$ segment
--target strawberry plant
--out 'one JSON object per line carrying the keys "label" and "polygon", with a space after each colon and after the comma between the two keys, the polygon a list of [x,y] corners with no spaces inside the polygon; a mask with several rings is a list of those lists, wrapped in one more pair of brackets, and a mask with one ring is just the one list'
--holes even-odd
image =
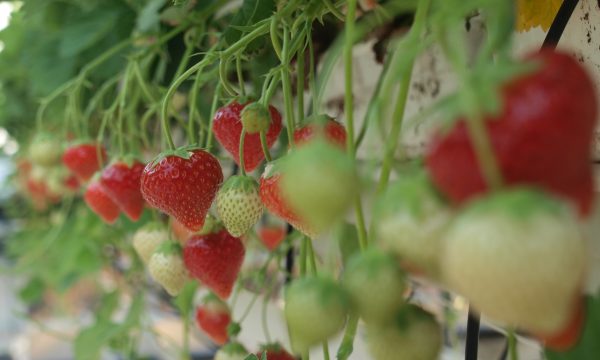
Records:
{"label": "strawberry plant", "polygon": [[[554,49],[573,3],[552,1],[546,10],[540,1],[438,0],[385,1],[331,0],[234,0],[52,1],[33,0],[14,3],[11,23],[0,35],[4,48],[0,55],[0,124],[16,141],[14,193],[5,203],[15,226],[6,245],[12,272],[26,280],[19,296],[26,302],[57,314],[55,296],[66,297],[79,286],[90,286],[95,305],[81,306],[95,315],[70,338],[77,359],[97,359],[108,349],[126,359],[141,359],[139,339],[145,335],[161,338],[147,314],[167,311],[181,318],[181,340],[166,357],[191,358],[190,340],[199,330],[217,345],[215,359],[302,359],[359,358],[354,343],[365,340],[370,359],[438,359],[446,348],[441,331],[454,335],[456,314],[469,304],[465,359],[476,359],[480,315],[507,334],[508,354],[516,360],[516,340],[527,337],[543,346],[549,359],[593,359],[597,354],[597,294],[583,294],[595,265],[585,254],[597,238],[590,229],[595,209],[594,171],[591,152],[598,115],[598,94],[590,73],[571,52]],[[424,105],[415,105],[422,60],[428,56],[444,64],[453,85]],[[514,32],[538,26],[550,30],[544,49],[523,57],[514,56]],[[375,43],[373,56],[383,64],[368,74],[376,84],[372,92],[359,81],[357,51],[367,41]],[[404,139],[425,128],[423,150],[415,152]],[[281,311],[284,333],[271,332],[272,311]],[[469,26],[475,17],[486,31],[474,41]],[[257,338],[259,325],[264,335],[259,343],[245,343],[247,333]],[[251,297],[247,307],[239,312],[239,294]],[[73,306],[71,316],[79,317],[85,310]],[[328,99],[337,84],[342,95]],[[335,336],[342,336],[337,350],[332,347]]]}

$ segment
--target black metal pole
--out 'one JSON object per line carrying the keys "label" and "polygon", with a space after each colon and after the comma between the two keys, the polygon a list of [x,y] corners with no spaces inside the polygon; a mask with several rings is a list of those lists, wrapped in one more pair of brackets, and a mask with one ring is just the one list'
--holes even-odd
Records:
{"label": "black metal pole", "polygon": [[[291,245],[287,252],[285,266],[286,270],[285,283],[286,285],[291,282],[292,278],[293,270],[295,259],[295,249],[293,245]],[[287,232],[288,236],[293,230],[293,227],[289,224],[287,224]]]}
{"label": "black metal pole", "polygon": [[556,16],[551,25],[543,43],[542,48],[555,48],[557,45],[571,16],[579,1],[580,0],[564,0]]}
{"label": "black metal pole", "polygon": [[480,319],[479,314],[473,311],[471,307],[469,307],[468,315],[467,328],[466,340],[465,351],[465,360],[477,360],[478,350],[479,335],[480,323]]}

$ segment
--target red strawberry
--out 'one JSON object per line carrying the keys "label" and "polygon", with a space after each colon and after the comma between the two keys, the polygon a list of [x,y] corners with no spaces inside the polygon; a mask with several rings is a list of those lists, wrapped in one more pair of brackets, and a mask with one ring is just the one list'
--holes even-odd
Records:
{"label": "red strawberry", "polygon": [[205,297],[203,305],[199,306],[196,311],[196,318],[198,326],[218,345],[224,345],[228,340],[228,335],[227,328],[231,321],[231,315],[227,304],[212,294]]}
{"label": "red strawberry", "polygon": [[89,208],[95,213],[102,218],[104,222],[111,224],[115,222],[119,215],[120,209],[104,191],[99,182],[95,181],[89,184],[84,195],[84,199]]}
{"label": "red strawberry", "polygon": [[121,161],[117,161],[106,167],[101,174],[100,184],[105,192],[132,221],[137,221],[140,217],[144,207],[144,200],[140,191],[140,180],[144,165],[138,161],[134,161],[131,165]]}
{"label": "red strawberry", "polygon": [[76,176],[75,175],[71,175],[64,179],[64,184],[65,188],[71,191],[75,191],[79,188],[80,184],[80,182]]}
{"label": "red strawberry", "polygon": [[[597,114],[597,102],[593,83],[583,67],[571,56],[547,50],[533,55],[528,59],[540,66],[533,72],[516,78],[506,84],[501,91],[504,107],[497,116],[491,115],[486,118],[485,122],[503,179],[509,184],[532,184],[569,199],[577,204],[582,215],[589,214],[594,197],[590,157],[590,150]],[[487,190],[487,185],[481,174],[465,122],[461,118],[449,132],[437,134],[428,151],[426,162],[435,183],[444,194],[457,204],[462,203],[474,196]]]}
{"label": "red strawberry", "polygon": [[148,164],[144,170],[141,181],[141,190],[144,197],[150,205],[170,215],[186,226],[189,230],[197,231],[201,229],[208,211],[223,179],[222,171],[218,160],[208,152],[200,149],[188,149],[184,148],[162,154],[152,162]]}
{"label": "red strawberry", "polygon": [[86,181],[90,179],[96,171],[100,170],[101,162],[106,161],[106,153],[103,147],[100,147],[100,154],[98,154],[98,146],[95,144],[80,144],[78,145],[74,145],[68,148],[64,153],[62,157],[62,160],[65,166],[82,181]]}
{"label": "red strawberry", "polygon": [[[249,103],[241,104],[235,101],[219,109],[214,116],[213,131],[218,142],[233,156],[235,162],[239,165],[239,146],[240,138],[243,127],[241,120],[241,112]],[[264,158],[264,154],[261,145],[259,133],[253,134],[246,134],[244,141],[244,154],[245,170],[248,172],[252,171],[261,163]],[[269,110],[271,117],[271,124],[266,134],[267,146],[271,147],[277,139],[282,128],[281,120],[281,116],[275,107],[269,106]]]}
{"label": "red strawberry", "polygon": [[281,242],[285,239],[286,235],[286,229],[281,226],[262,226],[258,231],[258,235],[261,241],[268,249],[272,251],[278,247]]}
{"label": "red strawberry", "polygon": [[280,182],[281,178],[281,174],[277,172],[273,165],[268,165],[260,181],[260,197],[266,209],[274,215],[289,223],[294,227],[313,239],[316,235],[305,222],[300,219],[291,209],[289,205],[284,199],[281,190]]}
{"label": "red strawberry", "polygon": [[225,230],[221,230],[220,232],[203,235],[196,235],[191,237],[185,245],[183,255],[185,264],[190,274],[196,278],[210,289],[218,296],[223,299],[227,299],[231,292],[244,258],[245,250],[241,240],[232,236]]}
{"label": "red strawberry", "polygon": [[255,354],[259,360],[261,359],[266,352],[266,360],[295,360],[296,358],[290,354],[279,344],[275,343],[276,344],[272,344],[261,346],[261,350]]}
{"label": "red strawberry", "polygon": [[[343,148],[346,148],[346,132],[344,126],[332,119],[326,116],[324,129],[325,137],[334,144],[337,144]],[[294,133],[294,141],[296,145],[301,145],[314,138],[315,134],[318,130],[316,122],[312,121],[301,127],[296,129]]]}

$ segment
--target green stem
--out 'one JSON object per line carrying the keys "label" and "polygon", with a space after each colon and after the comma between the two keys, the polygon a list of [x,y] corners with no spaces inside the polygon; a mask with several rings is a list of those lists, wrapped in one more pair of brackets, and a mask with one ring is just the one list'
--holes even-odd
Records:
{"label": "green stem", "polygon": [[302,238],[299,257],[300,261],[299,266],[300,277],[304,277],[306,274],[307,262],[307,258],[308,244],[307,237],[303,236]]}
{"label": "green stem", "polygon": [[261,131],[260,133],[260,137],[261,145],[265,158],[267,162],[271,162],[272,160],[268,146],[267,140],[266,137],[266,133],[265,131]]}
{"label": "green stem", "polygon": [[246,95],[245,86],[244,82],[242,65],[240,56],[236,56],[236,72],[240,89],[240,93],[242,97]]}
{"label": "green stem", "polygon": [[296,74],[297,72],[297,86],[296,90],[297,102],[298,120],[301,121],[304,119],[304,98],[305,76],[305,50],[300,50],[297,55]]}
{"label": "green stem", "polygon": [[173,77],[173,79],[175,79],[179,77],[183,72],[188,65],[190,60],[191,56],[196,44],[195,43],[196,38],[197,37],[193,36],[193,39],[189,39],[189,41],[185,41],[186,43],[186,47],[181,60],[175,73]]}
{"label": "green stem", "polygon": [[509,330],[508,333],[508,345],[510,357],[510,360],[518,360],[517,345],[515,334],[513,330]]}
{"label": "green stem", "polygon": [[270,36],[273,48],[279,60],[282,60],[282,48],[277,30],[278,22],[278,18],[274,15],[271,20],[270,27]]}
{"label": "green stem", "polygon": [[189,360],[190,358],[190,335],[189,337],[190,329],[190,316],[186,316],[184,320],[183,321],[183,341],[182,356],[182,360]]}
{"label": "green stem", "polygon": [[311,94],[312,104],[312,113],[317,115],[319,111],[318,106],[318,99],[316,87],[316,81],[315,77],[316,77],[314,53],[314,48],[312,42],[312,31],[309,27],[309,31],[307,35],[307,39],[309,52],[309,90]]}
{"label": "green stem", "polygon": [[189,104],[189,108],[188,131],[191,137],[190,142],[195,145],[197,139],[194,127],[195,120],[195,116],[197,111],[197,103],[196,105],[200,85],[200,81],[202,73],[201,71],[197,71],[196,75],[192,89],[190,95]]}
{"label": "green stem", "polygon": [[232,96],[236,96],[238,94],[237,93],[233,88],[229,82],[227,71],[228,71],[228,59],[223,57],[221,57],[219,65],[219,74],[221,83],[223,87],[227,93]]}
{"label": "green stem", "polygon": [[244,145],[246,133],[245,129],[242,129],[240,136],[239,143],[239,166],[242,176],[246,175],[245,169],[244,152]]}
{"label": "green stem", "polygon": [[347,360],[353,351],[353,345],[357,330],[358,327],[359,317],[357,314],[351,314],[348,320],[344,334],[343,339],[337,352],[337,360]]}
{"label": "green stem", "polygon": [[98,57],[93,61],[84,66],[82,70],[79,75],[79,77],[85,78],[87,75],[89,73],[96,68],[112,57],[126,48],[134,41],[134,38],[129,38],[117,44],[108,50]]}
{"label": "green stem", "polygon": [[316,258],[312,242],[312,239],[306,236],[305,235],[305,240],[307,244],[307,254],[308,260],[310,264],[312,276],[317,274],[317,272]]}
{"label": "green stem", "polygon": [[322,345],[324,360],[329,360],[330,358],[328,342],[326,340]]}
{"label": "green stem", "polygon": [[218,83],[216,87],[211,106],[211,111],[209,121],[208,131],[206,144],[205,148],[209,152],[212,145],[213,133],[213,127],[214,119],[217,109],[221,91],[221,83]]}
{"label": "green stem", "polygon": [[337,18],[341,21],[345,21],[344,15],[332,4],[330,0],[323,0],[323,2],[331,13],[331,14]]}
{"label": "green stem", "polygon": [[289,29],[285,28],[284,27],[283,49],[282,53],[283,57],[283,63],[284,65],[281,70],[281,75],[285,108],[285,113],[286,119],[288,140],[291,148],[295,147],[293,139],[295,119],[294,118],[293,101],[291,87],[291,82],[289,68],[287,67],[291,58],[291,54],[289,53],[290,39]]}

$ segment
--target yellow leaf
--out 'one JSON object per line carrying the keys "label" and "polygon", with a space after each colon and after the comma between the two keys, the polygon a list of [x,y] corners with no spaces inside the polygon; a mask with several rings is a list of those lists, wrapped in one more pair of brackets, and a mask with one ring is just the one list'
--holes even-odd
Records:
{"label": "yellow leaf", "polygon": [[516,8],[517,12],[516,30],[520,32],[528,31],[531,28],[539,26],[545,31],[547,31],[552,23],[562,3],[562,0],[517,0],[517,4]]}

